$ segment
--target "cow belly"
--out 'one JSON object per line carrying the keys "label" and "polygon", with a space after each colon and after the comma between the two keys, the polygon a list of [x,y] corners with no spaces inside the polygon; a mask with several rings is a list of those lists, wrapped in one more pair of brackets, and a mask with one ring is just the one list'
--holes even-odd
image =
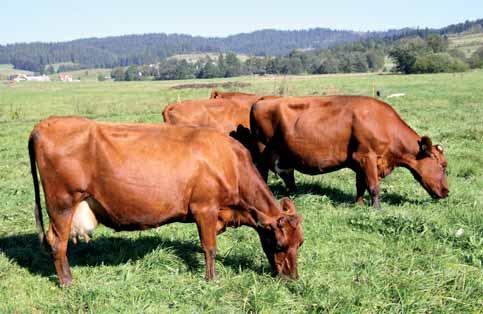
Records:
{"label": "cow belly", "polygon": [[94,230],[98,226],[98,222],[92,210],[93,206],[100,206],[94,199],[88,198],[78,204],[75,208],[72,224],[70,236],[74,243],[78,238],[82,236],[87,243],[89,240],[89,236]]}

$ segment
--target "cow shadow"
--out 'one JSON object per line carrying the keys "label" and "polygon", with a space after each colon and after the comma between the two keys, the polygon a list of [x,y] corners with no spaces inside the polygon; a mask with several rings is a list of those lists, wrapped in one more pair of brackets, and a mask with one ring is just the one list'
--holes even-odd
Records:
{"label": "cow shadow", "polygon": [[[355,200],[356,196],[355,191],[351,194],[340,189],[324,185],[319,182],[313,181],[296,181],[297,190],[289,195],[282,181],[279,180],[274,182],[269,183],[269,187],[276,197],[291,196],[295,197],[310,194],[323,196],[327,196],[331,201],[337,204],[355,204]],[[406,196],[389,192],[381,192],[380,196],[381,202],[393,205],[399,205],[404,203],[419,204],[423,201],[407,198]],[[365,194],[366,203],[369,204],[369,196],[367,192]],[[353,184],[355,185],[355,180]]]}
{"label": "cow shadow", "polygon": [[[158,248],[162,249],[178,257],[186,266],[189,271],[204,273],[203,252],[197,239],[189,240],[173,240],[162,238],[158,236],[142,236],[134,239],[130,238],[112,237],[107,236],[94,239],[89,243],[79,243],[73,246],[69,242],[68,257],[70,266],[91,266],[106,265],[111,266],[120,265],[141,259]],[[52,278],[50,279],[56,281],[52,257],[39,244],[37,233],[7,236],[0,239],[0,252],[21,267],[26,268],[30,273]],[[248,269],[260,274],[267,273],[268,261],[266,267],[253,265],[253,257],[237,254],[216,257],[221,263],[237,272],[241,269]]]}

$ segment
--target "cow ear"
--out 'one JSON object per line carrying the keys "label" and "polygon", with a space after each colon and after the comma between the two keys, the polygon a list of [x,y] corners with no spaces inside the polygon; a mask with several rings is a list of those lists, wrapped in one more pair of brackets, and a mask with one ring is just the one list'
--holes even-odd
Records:
{"label": "cow ear", "polygon": [[431,139],[427,136],[423,136],[419,142],[420,148],[420,152],[425,155],[428,156],[431,154],[432,144],[432,143]]}
{"label": "cow ear", "polygon": [[283,210],[284,211],[290,215],[296,214],[296,211],[295,206],[293,202],[290,198],[286,197],[285,197],[281,199],[280,203]]}
{"label": "cow ear", "polygon": [[217,90],[213,90],[211,94],[210,98],[213,99],[217,98],[219,96],[219,92]]}

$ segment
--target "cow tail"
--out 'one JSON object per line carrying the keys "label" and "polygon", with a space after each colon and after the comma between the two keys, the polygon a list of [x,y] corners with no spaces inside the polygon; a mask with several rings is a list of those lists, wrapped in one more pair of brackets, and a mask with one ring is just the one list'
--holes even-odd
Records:
{"label": "cow tail", "polygon": [[37,174],[36,164],[35,143],[35,137],[33,133],[29,139],[28,144],[29,156],[30,160],[31,172],[33,181],[35,197],[35,208],[34,210],[38,235],[41,245],[45,244],[45,239],[46,237],[43,222],[43,218],[41,205],[40,194],[39,182]]}

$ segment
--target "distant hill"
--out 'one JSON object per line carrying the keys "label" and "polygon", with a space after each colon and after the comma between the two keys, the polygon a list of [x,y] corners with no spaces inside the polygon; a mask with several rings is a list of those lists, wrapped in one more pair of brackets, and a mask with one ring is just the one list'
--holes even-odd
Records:
{"label": "distant hill", "polygon": [[286,55],[296,48],[308,50],[325,48],[344,43],[373,38],[376,39],[395,40],[404,36],[423,31],[445,34],[463,32],[477,25],[483,25],[483,19],[475,21],[451,25],[441,29],[404,29],[379,32],[360,32],[322,28],[292,31],[274,30],[263,30],[224,37],[205,37],[175,34],[150,34],[81,39],[67,42],[51,43],[22,43],[0,46],[0,64],[13,64],[15,68],[36,71],[49,64],[70,62],[74,64],[79,64],[81,68],[90,68],[94,67],[107,68],[137,64],[146,64],[155,63],[174,55],[198,52],[232,52],[249,55]]}

